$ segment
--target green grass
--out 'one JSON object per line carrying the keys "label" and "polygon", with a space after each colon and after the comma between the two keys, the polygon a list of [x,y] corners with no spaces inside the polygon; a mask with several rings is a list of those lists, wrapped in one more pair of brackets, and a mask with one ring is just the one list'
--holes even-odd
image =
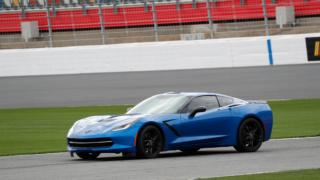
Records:
{"label": "green grass", "polygon": [[[128,106],[95,106],[93,107],[77,107],[55,108],[39,108],[17,109],[0,109],[0,156],[6,155],[38,153],[66,151],[66,142],[65,140],[68,129],[70,128],[74,121],[87,116],[109,114],[119,114],[125,112]],[[316,99],[314,100],[303,100],[275,101],[269,102],[273,110],[274,116],[274,125],[272,138],[297,137],[306,136],[315,136],[320,135],[320,99]]]}
{"label": "green grass", "polygon": [[41,108],[19,109],[6,109],[0,110],[0,155],[6,155],[34,153],[54,152],[66,150],[66,135],[68,130],[75,121],[86,116],[110,114],[119,114],[125,112],[128,106],[107,106],[103,107],[98,106],[94,107],[78,107],[56,108]]}
{"label": "green grass", "polygon": [[310,100],[300,100],[278,101],[270,101],[269,104],[273,111],[274,121],[274,125],[272,134],[272,138],[300,137],[309,136],[320,136],[320,99],[312,99]]}
{"label": "green grass", "polygon": [[288,171],[285,172],[269,173],[260,174],[248,175],[235,176],[225,177],[216,178],[202,179],[203,180],[271,180],[269,179],[276,180],[316,180],[320,179],[320,169],[308,169],[308,170]]}

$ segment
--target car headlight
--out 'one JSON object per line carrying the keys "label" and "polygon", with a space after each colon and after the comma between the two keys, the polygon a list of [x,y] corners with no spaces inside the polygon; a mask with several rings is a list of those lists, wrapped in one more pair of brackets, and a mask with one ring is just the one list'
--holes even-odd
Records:
{"label": "car headlight", "polygon": [[119,126],[114,127],[112,130],[113,131],[118,131],[127,129],[133,125],[134,123],[138,121],[140,117],[136,117],[138,118],[130,119],[130,121],[126,123]]}

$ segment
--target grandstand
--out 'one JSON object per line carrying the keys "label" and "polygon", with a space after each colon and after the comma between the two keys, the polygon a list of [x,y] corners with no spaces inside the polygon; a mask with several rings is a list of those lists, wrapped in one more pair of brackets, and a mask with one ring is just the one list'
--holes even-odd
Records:
{"label": "grandstand", "polygon": [[[199,33],[203,33],[205,38],[211,38],[264,35],[263,9],[261,0],[158,0],[154,2],[146,0],[47,0],[0,0],[0,48],[10,48],[45,47],[51,37],[53,40],[53,46],[66,46],[75,45],[98,44],[102,43],[101,38],[104,38],[106,43],[115,43],[149,41],[160,40],[177,40],[181,39],[181,34]],[[266,8],[268,15],[271,34],[280,34],[314,32],[319,32],[320,24],[320,0],[266,0]],[[275,8],[279,6],[293,6],[296,19],[294,26],[288,26],[280,29],[274,20],[275,16]],[[30,21],[37,21],[41,36],[29,42],[25,42],[21,38],[21,22],[27,22]],[[50,17],[46,16],[50,11]],[[212,26],[208,26],[211,20]]]}

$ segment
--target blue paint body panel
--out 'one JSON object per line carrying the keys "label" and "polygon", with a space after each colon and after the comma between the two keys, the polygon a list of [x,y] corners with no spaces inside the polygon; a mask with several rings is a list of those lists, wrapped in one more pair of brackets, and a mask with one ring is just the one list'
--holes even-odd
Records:
{"label": "blue paint body panel", "polygon": [[[148,125],[155,125],[161,130],[165,140],[164,146],[164,150],[170,150],[190,148],[197,148],[218,147],[233,146],[237,144],[237,139],[238,129],[243,121],[250,117],[258,119],[264,127],[264,141],[270,140],[273,122],[272,111],[266,102],[247,102],[245,103],[233,107],[226,106],[213,109],[197,114],[191,119],[188,113],[163,114],[130,115],[110,116],[98,116],[76,122],[74,126],[70,130],[68,134],[68,138],[84,139],[101,138],[110,138],[113,144],[108,147],[74,147],[68,146],[68,151],[72,152],[105,152],[116,153],[125,152],[136,153],[135,139],[142,128]],[[112,128],[119,126],[124,120],[135,118],[137,119],[129,128],[121,130],[113,131]],[[210,93],[193,93],[192,96],[217,95]],[[78,126],[78,132],[74,129]],[[86,124],[81,126],[81,123]]]}

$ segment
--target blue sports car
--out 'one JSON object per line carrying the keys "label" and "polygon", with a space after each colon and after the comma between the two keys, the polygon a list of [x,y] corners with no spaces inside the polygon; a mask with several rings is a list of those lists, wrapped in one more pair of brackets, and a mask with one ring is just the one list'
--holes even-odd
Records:
{"label": "blue sports car", "polygon": [[238,152],[253,152],[258,150],[263,142],[269,140],[271,135],[273,121],[271,109],[266,102],[262,102],[255,101],[249,102],[236,98],[221,94],[211,93],[179,93],[171,92],[153,96],[141,102],[135,106],[124,115],[114,115],[92,116],[76,121],[69,131],[67,137],[68,150],[72,156],[75,152],[81,159],[94,159],[98,157],[100,153],[121,153],[125,156],[130,156],[135,155],[139,157],[150,158],[157,157],[161,151],[174,150],[180,150],[186,153],[196,153],[200,148],[233,146]]}

